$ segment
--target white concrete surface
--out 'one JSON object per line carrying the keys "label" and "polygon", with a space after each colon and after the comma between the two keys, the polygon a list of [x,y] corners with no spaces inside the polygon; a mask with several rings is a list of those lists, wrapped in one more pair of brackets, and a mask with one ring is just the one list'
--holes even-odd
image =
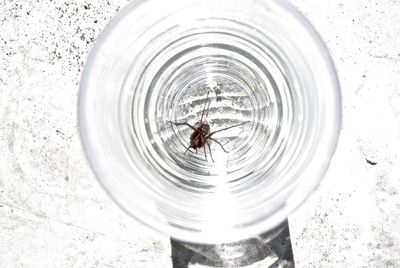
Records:
{"label": "white concrete surface", "polygon": [[[107,22],[126,2],[122,0],[96,1],[0,1],[0,198],[0,267],[171,267],[168,237],[153,233],[121,212],[100,187],[90,171],[81,149],[77,129],[77,101],[78,85],[84,60],[96,37]],[[338,69],[343,92],[343,127],[338,149],[331,166],[319,189],[311,197],[290,219],[292,240],[297,267],[400,267],[400,94],[400,2],[374,0],[332,1],[291,0],[314,25],[327,43]],[[367,163],[365,157],[378,163],[374,166]]]}
{"label": "white concrete surface", "polygon": [[[400,267],[400,83],[400,1],[326,1],[322,3],[314,1],[292,1],[307,16],[321,34],[330,49],[338,71],[342,88],[343,100],[343,125],[338,148],[330,168],[320,187],[304,206],[290,218],[292,241],[294,245],[294,256],[298,267]],[[369,165],[364,158],[377,162],[375,166]]]}

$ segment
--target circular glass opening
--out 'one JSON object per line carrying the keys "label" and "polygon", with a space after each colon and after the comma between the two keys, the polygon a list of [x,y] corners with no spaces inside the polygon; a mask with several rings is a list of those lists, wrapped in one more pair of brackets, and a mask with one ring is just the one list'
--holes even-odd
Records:
{"label": "circular glass opening", "polygon": [[149,226],[181,240],[199,243],[223,243],[247,238],[275,227],[312,192],[325,172],[336,145],[340,123],[340,96],[335,70],[326,48],[317,34],[302,16],[284,1],[190,0],[159,1],[155,0],[136,0],[129,3],[110,23],[98,39],[86,64],[81,85],[79,111],[81,139],[89,161],[100,182],[111,196],[124,210]]}

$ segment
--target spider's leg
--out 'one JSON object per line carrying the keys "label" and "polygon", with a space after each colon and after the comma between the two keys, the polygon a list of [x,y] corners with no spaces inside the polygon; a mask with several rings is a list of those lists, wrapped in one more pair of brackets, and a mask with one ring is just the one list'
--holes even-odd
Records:
{"label": "spider's leg", "polygon": [[209,117],[208,116],[210,106],[211,102],[210,100],[208,103],[208,105],[207,110],[205,118]]}
{"label": "spider's leg", "polygon": [[193,145],[189,145],[186,149],[184,153],[184,154],[188,153],[186,152],[189,151],[189,150],[192,146]]}
{"label": "spider's leg", "polygon": [[214,134],[222,131],[227,130],[231,128],[237,127],[238,126],[243,125],[251,121],[247,121],[245,122],[244,122],[228,127],[220,129],[216,131],[212,132],[211,133],[207,135],[207,138],[211,137]]}
{"label": "spider's leg", "polygon": [[[208,161],[207,158],[206,148],[204,145],[203,149],[204,147],[204,154],[206,162]],[[208,143],[207,142],[207,144],[208,144]]]}
{"label": "spider's leg", "polygon": [[[214,160],[212,156],[211,147],[210,149],[210,145],[207,141],[208,148],[210,153],[210,156],[213,163],[214,161]],[[205,146],[204,149],[205,151]]]}
{"label": "spider's leg", "polygon": [[203,110],[201,115],[200,124],[203,122],[203,120],[202,122],[204,114],[208,99],[209,94],[209,90],[207,93],[206,100],[204,104]]}
{"label": "spider's leg", "polygon": [[210,137],[209,138],[209,139],[215,142],[220,145],[224,152],[228,153],[229,152],[225,150],[222,144],[218,141]]}
{"label": "spider's leg", "polygon": [[168,121],[176,126],[178,126],[185,125],[189,127],[193,130],[196,130],[196,128],[188,123],[186,122],[182,123],[170,121]]}

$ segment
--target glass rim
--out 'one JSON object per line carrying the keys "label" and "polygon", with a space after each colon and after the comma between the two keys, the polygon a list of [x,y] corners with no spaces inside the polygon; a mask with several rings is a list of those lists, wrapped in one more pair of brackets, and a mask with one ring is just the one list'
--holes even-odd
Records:
{"label": "glass rim", "polygon": [[[329,167],[330,161],[336,149],[340,134],[342,114],[341,109],[341,103],[340,86],[334,64],[327,47],[320,36],[314,28],[302,14],[289,3],[285,1],[274,1],[294,17],[305,28],[312,38],[315,43],[320,49],[319,53],[322,57],[330,76],[333,100],[330,114],[332,121],[329,125],[329,129],[324,129],[322,139],[305,171],[300,176],[299,182],[308,182],[297,184],[290,196],[283,206],[276,210],[271,216],[259,221],[250,228],[238,229],[224,237],[221,233],[217,240],[200,232],[198,233],[190,232],[190,236],[187,230],[180,229],[165,222],[161,222],[150,217],[138,211],[132,213],[121,200],[117,198],[118,194],[112,187],[109,187],[110,182],[107,180],[107,176],[111,171],[104,168],[101,163],[108,160],[99,154],[99,150],[93,140],[93,130],[89,128],[92,118],[88,117],[86,112],[87,106],[87,85],[90,81],[94,65],[95,60],[101,52],[101,45],[110,35],[112,31],[125,15],[147,0],[137,0],[129,3],[117,13],[100,34],[88,56],[82,73],[78,99],[78,128],[82,147],[91,169],[102,187],[116,204],[128,214],[137,220],[153,229],[169,235],[179,240],[205,244],[238,241],[264,232],[277,226],[287,218],[295,209],[299,207],[316,188]],[[301,179],[304,177],[308,178],[307,180]]]}

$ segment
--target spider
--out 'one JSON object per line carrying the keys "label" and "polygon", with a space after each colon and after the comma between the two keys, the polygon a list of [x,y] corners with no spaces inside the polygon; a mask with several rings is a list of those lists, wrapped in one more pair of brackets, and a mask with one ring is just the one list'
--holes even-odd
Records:
{"label": "spider", "polygon": [[[194,149],[197,154],[197,148],[204,148],[204,152],[205,160],[207,161],[206,145],[207,145],[210,155],[212,162],[215,162],[212,156],[212,152],[210,146],[209,140],[216,142],[221,147],[224,152],[228,153],[220,142],[213,138],[212,137],[214,134],[219,132],[243,125],[250,121],[243,122],[229,127],[224,128],[211,132],[210,131],[210,125],[203,120],[203,118],[207,118],[210,104],[208,101],[208,107],[207,104],[209,93],[207,91],[206,101],[205,101],[201,115],[200,121],[193,126],[186,122],[178,123],[180,122],[175,122],[169,121],[176,126],[180,126],[184,125],[190,127],[193,131],[190,137],[189,145],[186,149],[184,153],[185,155],[190,148]],[[207,113],[206,110],[206,105],[207,107]],[[206,111],[206,116],[205,114]]]}

